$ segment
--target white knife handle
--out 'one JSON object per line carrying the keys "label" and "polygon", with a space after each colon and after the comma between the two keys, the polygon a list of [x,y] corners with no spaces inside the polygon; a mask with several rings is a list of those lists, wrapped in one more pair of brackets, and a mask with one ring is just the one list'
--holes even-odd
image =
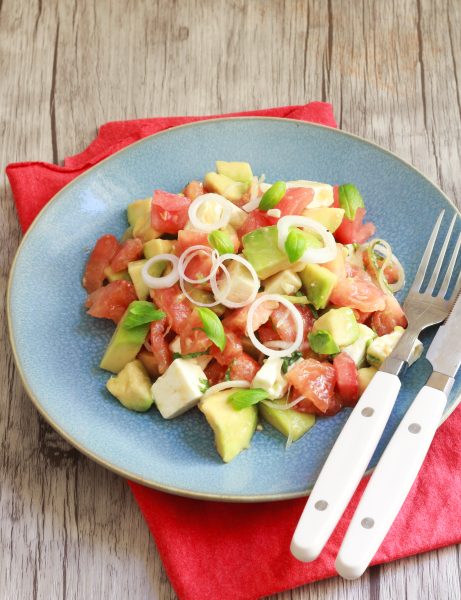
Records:
{"label": "white knife handle", "polygon": [[447,400],[445,393],[425,385],[421,390],[408,410],[385,450],[367,486],[350,524],[336,560],[336,569],[341,576],[348,579],[354,579],[361,576],[373,558],[399,512],[422,465],[441,419]]}
{"label": "white knife handle", "polygon": [[373,378],[349,417],[334,445],[322,469],[305,507],[291,542],[291,552],[299,560],[306,562],[315,560],[322,550],[347,506],[367,467],[384,429],[397,397],[401,384],[398,376],[378,371]]}

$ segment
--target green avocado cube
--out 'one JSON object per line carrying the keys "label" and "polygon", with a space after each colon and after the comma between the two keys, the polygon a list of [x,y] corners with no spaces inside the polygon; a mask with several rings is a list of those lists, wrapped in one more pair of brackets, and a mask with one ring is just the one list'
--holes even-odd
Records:
{"label": "green avocado cube", "polygon": [[250,406],[241,410],[235,410],[228,401],[228,397],[237,390],[233,389],[218,392],[202,399],[199,403],[199,408],[204,415],[208,423],[214,432],[216,448],[224,462],[229,462],[239,454],[243,449],[248,448],[257,425],[257,416],[258,414],[256,406]]}
{"label": "green avocado cube", "polygon": [[[140,260],[136,261],[132,261],[128,263],[128,272],[130,276],[134,286],[137,296],[139,300],[146,300],[149,295],[149,289],[143,280],[141,272],[146,260]],[[154,268],[157,265],[153,265]]]}
{"label": "green avocado cube", "polygon": [[143,252],[146,259],[152,258],[154,256],[161,254],[166,254],[171,253],[172,249],[172,242],[169,240],[157,239],[153,239],[143,244]]}
{"label": "green avocado cube", "polygon": [[345,211],[341,208],[320,207],[311,209],[308,208],[304,211],[303,216],[310,218],[318,222],[328,229],[332,234],[339,226],[343,219]]}
{"label": "green avocado cube", "polygon": [[153,405],[153,398],[151,392],[151,380],[143,364],[138,360],[133,360],[125,365],[121,371],[115,376],[110,377],[106,384],[108,391],[121,402],[122,405],[131,410],[141,412],[147,411]]}
{"label": "green avocado cube", "polygon": [[303,283],[307,296],[310,302],[317,310],[325,308],[327,305],[331,294],[338,280],[338,276],[328,269],[317,264],[307,264],[303,270],[299,274]]}
{"label": "green avocado cube", "polygon": [[[307,413],[302,413],[292,409],[278,409],[267,406],[263,403],[259,403],[259,411],[264,420],[265,420],[282,434],[288,438],[290,434],[294,442],[300,439],[315,423],[315,416]],[[283,400],[273,403],[275,404],[279,403],[282,405],[286,402]]]}
{"label": "green avocado cube", "polygon": [[104,269],[105,278],[106,277],[107,278],[109,282],[111,282],[119,280],[125,280],[130,281],[130,277],[128,272],[129,271],[125,270],[119,272],[115,272],[111,269],[110,265]]}
{"label": "green avocado cube", "polygon": [[244,194],[248,190],[249,184],[247,183],[236,181],[224,175],[213,172],[206,173],[204,180],[204,186],[208,191],[217,193],[234,202],[241,199]]}
{"label": "green avocado cube", "polygon": [[245,183],[249,183],[253,176],[252,170],[250,165],[246,162],[236,162],[216,161],[216,169],[218,174],[223,175],[233,180]]}
{"label": "green avocado cube", "polygon": [[127,218],[130,226],[134,226],[137,221],[141,218],[145,218],[148,214],[150,217],[152,198],[147,198],[145,199],[137,200],[129,204],[127,208]]}
{"label": "green avocado cube", "polygon": [[128,307],[122,318],[118,324],[114,332],[100,364],[100,368],[116,373],[120,372],[127,363],[133,361],[144,343],[145,339],[150,327],[149,323],[130,328],[124,327],[125,320],[130,311],[139,301],[133,301]]}
{"label": "green avocado cube", "polygon": [[331,309],[325,313],[315,321],[312,330],[312,334],[321,331],[326,331],[330,333],[337,345],[341,348],[354,343],[359,336],[360,332],[353,310],[347,307],[335,309]]}

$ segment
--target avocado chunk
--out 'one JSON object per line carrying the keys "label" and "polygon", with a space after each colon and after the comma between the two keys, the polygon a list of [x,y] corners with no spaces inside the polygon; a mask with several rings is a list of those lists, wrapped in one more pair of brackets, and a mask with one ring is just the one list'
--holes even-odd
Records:
{"label": "avocado chunk", "polygon": [[[259,403],[259,411],[261,416],[265,420],[287,438],[291,435],[293,441],[299,440],[315,423],[315,416],[307,413],[302,413],[292,409],[278,409],[267,406],[263,403]],[[286,403],[284,400],[273,403],[282,405]]]}
{"label": "avocado chunk", "polygon": [[344,216],[344,209],[338,208],[320,207],[318,208],[307,209],[303,212],[303,216],[310,218],[318,222],[328,229],[332,234],[338,228],[341,223]]}
{"label": "avocado chunk", "polygon": [[[287,254],[279,249],[278,242],[278,231],[276,226],[267,226],[252,231],[242,237],[243,247],[243,253],[245,257],[252,265],[261,279],[265,279],[283,270],[296,268],[297,263],[292,264],[289,260]],[[309,247],[316,248],[322,247],[322,242],[313,234],[309,232],[304,232]]]}
{"label": "avocado chunk", "polygon": [[144,243],[157,238],[162,234],[154,229],[151,225],[151,217],[149,213],[138,218],[133,227],[132,233],[134,237],[140,238]]}
{"label": "avocado chunk", "polygon": [[[141,272],[142,268],[146,262],[146,260],[139,260],[137,261],[132,261],[128,263],[128,272],[131,279],[135,288],[136,293],[139,300],[146,300],[149,295],[149,288],[145,283],[142,277]],[[153,264],[152,270],[158,265]]]}
{"label": "avocado chunk", "polygon": [[253,176],[252,170],[250,165],[246,162],[236,162],[216,161],[216,169],[218,174],[223,175],[235,181],[246,183],[250,182]]}
{"label": "avocado chunk", "polygon": [[316,320],[312,329],[312,333],[319,331],[326,331],[330,333],[336,343],[340,348],[354,343],[358,337],[360,331],[353,310],[347,307],[343,307],[336,309],[331,309]]}
{"label": "avocado chunk", "polygon": [[293,295],[301,288],[302,282],[298,274],[290,270],[285,270],[270,277],[263,282],[265,292],[272,294]]}
{"label": "avocado chunk", "polygon": [[248,189],[249,185],[250,184],[236,181],[224,175],[212,172],[206,174],[204,181],[204,186],[208,191],[217,193],[234,202],[241,199],[241,198]]}
{"label": "avocado chunk", "polygon": [[312,332],[308,335],[309,345],[313,351],[319,354],[332,355],[340,353],[340,349],[330,332],[323,330],[316,330],[318,331]]}
{"label": "avocado chunk", "polygon": [[367,348],[374,338],[376,338],[376,333],[370,328],[363,324],[359,323],[358,325],[359,331],[359,336],[354,343],[343,348],[343,351],[347,353],[354,361],[357,367],[360,368],[365,365]]}
{"label": "avocado chunk", "polygon": [[133,226],[129,226],[125,231],[122,236],[121,239],[121,243],[133,238]]}
{"label": "avocado chunk", "polygon": [[224,462],[229,462],[239,454],[244,449],[249,447],[251,439],[256,428],[258,415],[256,406],[250,406],[241,410],[235,410],[228,401],[229,396],[236,390],[234,388],[209,395],[201,400],[199,404],[199,408],[204,415],[208,423],[214,432],[216,448]]}
{"label": "avocado chunk", "polygon": [[127,363],[133,361],[144,343],[150,324],[148,323],[135,327],[129,329],[124,327],[125,320],[130,310],[138,301],[133,301],[128,307],[122,318],[116,328],[100,364],[100,368],[116,373],[120,372]]}
{"label": "avocado chunk", "polygon": [[327,306],[330,296],[338,280],[338,276],[328,269],[318,264],[307,264],[304,269],[299,273],[306,292],[307,297],[316,309],[322,309]]}
{"label": "avocado chunk", "polygon": [[377,371],[376,367],[366,367],[358,369],[358,378],[359,392],[359,396],[361,396]]}
{"label": "avocado chunk", "polygon": [[117,398],[122,405],[131,410],[142,412],[146,411],[153,405],[153,399],[151,393],[151,381],[147,372],[141,361],[135,360],[127,363],[119,373],[115,376],[110,377],[106,384],[107,389],[113,396]]}
{"label": "avocado chunk", "polygon": [[110,265],[104,269],[104,273],[107,279],[111,282],[119,280],[125,280],[130,281],[130,277],[128,272],[129,271],[125,270],[119,272],[115,272],[111,269]]}
{"label": "avocado chunk", "polygon": [[145,199],[137,200],[129,204],[127,208],[127,218],[130,226],[134,226],[139,219],[148,215],[150,216],[151,208],[152,198],[147,198]]}
{"label": "avocado chunk", "polygon": [[171,253],[172,249],[172,242],[169,240],[157,239],[153,239],[143,244],[143,252],[146,259],[150,259],[154,256],[161,254],[166,254]]}

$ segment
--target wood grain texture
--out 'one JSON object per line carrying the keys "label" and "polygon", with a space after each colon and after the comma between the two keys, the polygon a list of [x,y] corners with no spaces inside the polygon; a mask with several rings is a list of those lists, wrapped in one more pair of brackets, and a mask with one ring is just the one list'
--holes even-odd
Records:
{"label": "wood grain texture", "polygon": [[[457,0],[324,0],[191,0],[187,2],[164,0],[0,0],[0,115],[2,183],[0,201],[0,298],[4,298],[9,268],[21,235],[3,170],[7,162],[32,159],[58,161],[85,148],[104,121],[158,115],[214,113],[303,102],[319,98],[333,103],[340,127],[370,139],[398,153],[438,183],[452,199],[461,199],[461,3]],[[123,481],[80,455],[59,438],[40,418],[24,394],[13,364],[3,317],[0,330],[0,597],[42,600],[91,598],[171,600],[175,598],[142,518]],[[272,600],[318,600],[457,599],[461,597],[459,548],[451,547],[370,570],[358,583],[332,579],[274,596]]]}

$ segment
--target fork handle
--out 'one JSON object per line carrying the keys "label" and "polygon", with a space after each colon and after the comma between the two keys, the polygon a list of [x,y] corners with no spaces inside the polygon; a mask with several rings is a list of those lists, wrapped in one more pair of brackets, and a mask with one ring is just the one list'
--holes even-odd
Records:
{"label": "fork handle", "polygon": [[441,419],[447,399],[443,392],[425,385],[420,391],[408,410],[385,450],[370,480],[353,517],[337,557],[335,566],[341,576],[348,579],[354,579],[361,576],[373,558],[400,510],[415,480],[427,453]]}
{"label": "fork handle", "polygon": [[298,559],[305,562],[315,560],[322,550],[350,500],[368,465],[381,436],[397,397],[401,384],[398,376],[378,370],[349,417],[334,445],[322,469],[305,507],[291,542],[291,552]]}

